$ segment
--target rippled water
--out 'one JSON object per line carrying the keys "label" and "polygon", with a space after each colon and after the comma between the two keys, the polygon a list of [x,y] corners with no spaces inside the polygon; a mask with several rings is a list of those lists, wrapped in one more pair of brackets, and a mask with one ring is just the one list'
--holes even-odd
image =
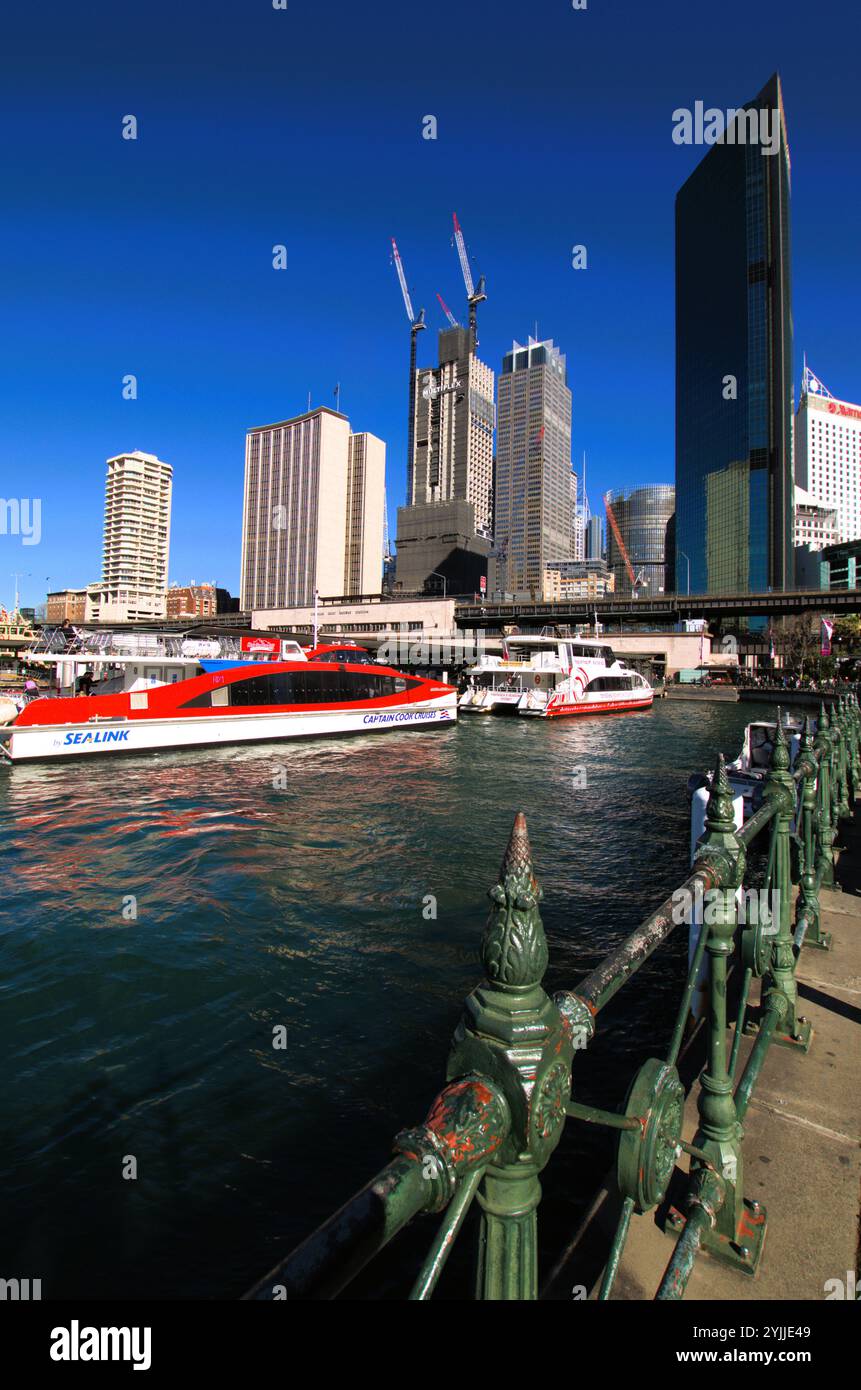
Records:
{"label": "rippled water", "polygon": [[[0,1014],[4,1068],[0,1153],[4,1276],[42,1278],[44,1297],[234,1297],[385,1163],[395,1131],[420,1120],[444,1079],[446,1051],[463,999],[477,979],[477,948],[492,884],[516,809],[527,813],[551,954],[548,988],[574,985],[685,873],[688,843],[686,777],[722,750],[733,755],[757,706],[662,702],[644,714],[553,724],[475,718],[449,730],[0,769],[0,848],[2,855]],[[680,938],[653,960],[607,1010],[599,1037],[575,1071],[578,1096],[614,1106],[637,1065],[667,1038],[686,947]],[[602,1138],[569,1134],[544,1177],[543,1246],[565,1238],[607,1155]],[[398,1246],[364,1292],[402,1294],[433,1228],[423,1221]],[[271,1046],[275,1026],[286,1028],[286,1049]],[[436,921],[423,916],[428,893],[437,899]],[[137,1163],[137,1180],[123,1179],[130,1155]]]}

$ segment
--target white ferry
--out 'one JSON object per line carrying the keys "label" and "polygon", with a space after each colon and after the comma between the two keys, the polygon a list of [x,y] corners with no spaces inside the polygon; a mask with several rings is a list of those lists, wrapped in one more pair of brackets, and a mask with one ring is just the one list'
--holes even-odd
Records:
{"label": "white ferry", "polygon": [[641,673],[624,665],[607,645],[596,639],[542,636],[511,636],[504,639],[502,656],[486,655],[468,671],[469,683],[458,701],[461,713],[514,714],[525,717],[552,718],[603,713],[619,713],[650,708],[655,694]]}

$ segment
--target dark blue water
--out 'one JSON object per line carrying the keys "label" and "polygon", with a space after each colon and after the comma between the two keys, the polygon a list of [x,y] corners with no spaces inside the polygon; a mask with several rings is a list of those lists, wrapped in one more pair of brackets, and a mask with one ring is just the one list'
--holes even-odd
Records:
{"label": "dark blue water", "polygon": [[[464,718],[457,728],[312,743],[0,768],[0,849],[2,853],[0,1020],[4,1078],[0,1116],[3,1276],[42,1278],[44,1297],[236,1297],[387,1160],[394,1132],[421,1119],[444,1079],[446,1053],[463,999],[477,979],[477,950],[492,885],[515,811],[527,812],[551,955],[548,989],[572,986],[685,876],[688,846],[687,775],[722,751],[734,755],[757,706],[662,702],[645,714],[555,724]],[[667,1041],[687,948],[679,937],[607,1009],[597,1041],[575,1064],[575,1094],[614,1107],[639,1063]],[[603,1136],[585,1136],[570,1129],[544,1178],[541,1243],[547,1259],[567,1235],[611,1152]],[[434,1228],[421,1221],[361,1289],[376,1296],[403,1294]],[[277,1025],[287,1030],[284,1051],[271,1045]],[[435,921],[422,910],[430,894],[438,901]]]}

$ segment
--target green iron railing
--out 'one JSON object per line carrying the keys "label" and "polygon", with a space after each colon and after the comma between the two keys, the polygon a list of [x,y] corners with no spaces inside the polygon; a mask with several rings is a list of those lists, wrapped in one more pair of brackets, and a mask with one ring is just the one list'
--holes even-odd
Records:
{"label": "green iron railing", "polygon": [[[776,1044],[807,1052],[811,1027],[799,1013],[794,969],[802,947],[828,948],[831,939],[820,930],[819,889],[834,887],[834,849],[839,827],[861,795],[861,710],[853,694],[821,707],[815,738],[807,718],[793,769],[780,713],[762,807],[737,831],[723,757],[719,755],[691,875],[573,990],[548,996],[541,984],[549,960],[525,819],[518,813],[491,900],[481,951],[485,977],[469,996],[450,1051],[446,1084],[422,1125],[399,1133],[388,1165],[245,1296],[250,1299],[333,1298],[415,1215],[441,1213],[440,1226],[410,1295],[415,1301],[430,1298],[473,1200],[480,1206],[475,1296],[495,1300],[530,1300],[538,1297],[537,1226],[541,1173],[559,1142],[567,1119],[618,1131],[616,1179],[622,1206],[598,1296],[609,1298],[632,1218],[662,1208],[664,1229],[677,1240],[655,1297],[666,1300],[682,1298],[699,1250],[752,1274],[758,1265],[767,1223],[762,1205],[745,1198],[742,1122],[769,1049]],[[571,1100],[573,1061],[595,1035],[600,1012],[685,917],[679,905],[708,901],[666,1058],[648,1060],[633,1078],[623,1112],[617,1114]],[[681,1139],[685,1096],[677,1065],[697,975],[708,957],[707,1057],[698,1092],[699,1126],[692,1144]],[[748,848],[766,830],[770,831],[765,885],[770,910],[746,926],[739,922]],[[727,979],[737,940],[743,972],[732,1047],[727,1016]],[[670,1179],[682,1153],[690,1158],[685,1195],[676,1206],[666,1198]],[[740,1080],[734,1080],[744,1031],[756,1035]],[[763,980],[757,1017],[750,1017],[749,996],[753,978]],[[799,889],[792,922],[793,877]]]}

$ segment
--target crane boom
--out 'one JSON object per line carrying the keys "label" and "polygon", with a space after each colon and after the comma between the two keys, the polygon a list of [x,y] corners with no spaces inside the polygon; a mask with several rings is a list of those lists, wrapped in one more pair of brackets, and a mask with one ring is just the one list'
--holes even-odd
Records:
{"label": "crane boom", "polygon": [[611,527],[613,535],[622,556],[633,589],[636,585],[636,579],[627,550],[624,543],[609,499],[610,493],[604,495],[604,501],[607,517]]}
{"label": "crane boom", "polygon": [[454,237],[468,298],[474,295],[474,286],[462,231],[456,213],[453,213]]}
{"label": "crane boom", "polygon": [[411,325],[415,322],[415,317],[401,258],[394,238],[391,239],[394,260],[408,318]]}
{"label": "crane boom", "polygon": [[441,296],[437,291],[437,298],[444,313],[449,323],[453,327],[458,327],[459,325],[457,320]]}

